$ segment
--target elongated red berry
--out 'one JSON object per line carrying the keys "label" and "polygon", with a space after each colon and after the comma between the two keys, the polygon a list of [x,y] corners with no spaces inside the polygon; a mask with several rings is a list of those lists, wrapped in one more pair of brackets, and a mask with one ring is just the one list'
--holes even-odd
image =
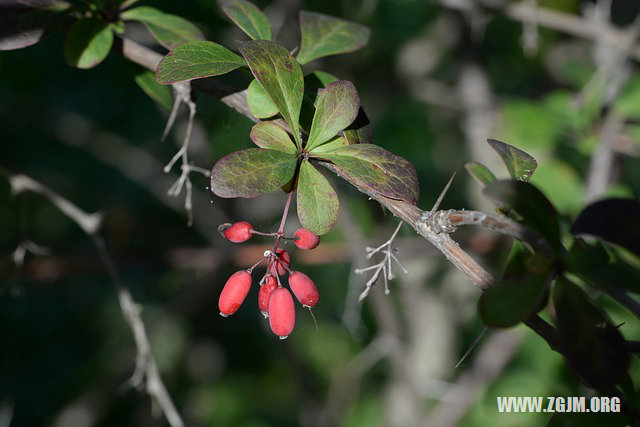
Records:
{"label": "elongated red berry", "polygon": [[286,288],[280,287],[273,291],[269,303],[269,321],[272,332],[282,339],[286,338],[293,330],[295,325],[295,309],[293,299],[290,292]]}
{"label": "elongated red berry", "polygon": [[277,287],[277,280],[273,276],[269,275],[261,286],[259,291],[258,298],[258,305],[260,310],[265,318],[269,317],[268,316],[269,301],[272,293]]}
{"label": "elongated red berry", "polygon": [[294,242],[297,247],[303,250],[311,250],[317,247],[320,241],[320,237],[312,233],[304,228],[299,228],[294,234]]}
{"label": "elongated red berry", "polygon": [[317,303],[319,299],[319,292],[316,285],[314,283],[306,274],[298,271],[292,271],[289,277],[289,285],[297,300],[305,307],[314,307]]}
{"label": "elongated red berry", "polygon": [[251,224],[245,221],[240,221],[242,222],[237,222],[229,227],[223,230],[223,234],[226,239],[234,243],[239,243],[247,241],[251,237],[252,233],[251,232],[253,228]]}
{"label": "elongated red berry", "polygon": [[290,264],[290,259],[291,259],[290,255],[285,249],[280,249],[275,252],[280,260],[275,260],[271,266],[270,270],[272,275],[277,275],[281,276],[285,274],[287,270],[284,265],[288,268]]}
{"label": "elongated red berry", "polygon": [[227,281],[220,295],[218,305],[221,315],[225,317],[236,312],[248,294],[251,284],[252,279],[250,274],[244,269],[233,274]]}

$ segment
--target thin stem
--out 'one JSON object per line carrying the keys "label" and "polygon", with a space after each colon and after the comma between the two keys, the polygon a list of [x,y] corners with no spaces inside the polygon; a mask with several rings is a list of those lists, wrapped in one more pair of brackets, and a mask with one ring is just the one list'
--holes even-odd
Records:
{"label": "thin stem", "polygon": [[274,255],[277,249],[284,232],[284,229],[293,193],[291,190],[288,195],[283,214],[277,234],[276,240],[272,251]]}

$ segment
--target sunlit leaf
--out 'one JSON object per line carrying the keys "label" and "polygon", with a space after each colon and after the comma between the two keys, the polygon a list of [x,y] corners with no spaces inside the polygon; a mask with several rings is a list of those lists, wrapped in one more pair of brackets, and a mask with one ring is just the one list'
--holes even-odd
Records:
{"label": "sunlit leaf", "polygon": [[33,45],[41,40],[53,31],[64,15],[60,12],[63,8],[59,2],[54,0],[33,0],[29,1],[11,0],[2,0],[0,3],[0,50],[11,50],[18,49]]}
{"label": "sunlit leaf", "polygon": [[332,139],[326,143],[314,149],[314,153],[318,154],[331,151],[340,148],[350,145],[345,138],[341,136],[337,136]]}
{"label": "sunlit leaf", "polygon": [[340,80],[329,84],[325,89],[320,90],[316,104],[316,109],[306,147],[307,151],[313,151],[314,148],[326,142],[348,126],[354,121],[358,113],[360,106],[360,101],[358,93],[352,83],[344,80]]}
{"label": "sunlit leaf", "polygon": [[182,81],[219,75],[227,73],[246,64],[242,57],[237,55],[226,48],[214,42],[197,40],[180,45],[162,59],[157,68],[156,75],[157,80],[163,84],[169,84]]}
{"label": "sunlit leaf", "polygon": [[221,5],[222,10],[233,22],[253,40],[272,40],[272,35],[271,27],[267,18],[262,11],[252,3],[244,0],[225,0]]}
{"label": "sunlit leaf", "polygon": [[626,376],[630,361],[624,338],[619,331],[599,308],[593,304],[583,290],[562,276],[554,286],[553,299],[558,335],[563,348],[563,355],[574,372],[591,387],[602,390],[610,390]]}
{"label": "sunlit leaf", "polygon": [[465,167],[469,174],[479,183],[484,187],[497,179],[493,173],[484,165],[480,163],[474,162],[465,162]]}
{"label": "sunlit leaf", "polygon": [[297,200],[298,217],[303,227],[315,234],[321,235],[332,229],[338,219],[339,207],[339,202],[335,191],[323,175],[312,165],[308,161],[304,161],[301,165],[298,183]]}
{"label": "sunlit leaf", "polygon": [[74,23],[70,29],[65,42],[65,57],[69,65],[79,68],[84,69],[92,68],[104,60],[109,53],[113,44],[113,33],[105,21],[96,18],[80,19]]}
{"label": "sunlit leaf", "polygon": [[378,146],[371,144],[354,144],[328,152],[318,153],[318,157],[329,160],[339,169],[339,175],[356,186],[374,192],[379,193],[387,197],[406,201],[413,204],[418,202],[418,183],[415,168],[410,162]]}
{"label": "sunlit leaf", "polygon": [[575,235],[591,235],[623,247],[640,256],[640,203],[630,199],[606,199],[594,203],[586,207],[577,217],[571,228],[571,233]]}
{"label": "sunlit leaf", "polygon": [[299,119],[304,90],[304,82],[301,68],[291,55],[287,49],[273,42],[264,40],[258,40],[242,43],[239,49],[246,60],[254,76],[277,107],[280,113],[289,125],[297,145],[301,146],[299,123]]}
{"label": "sunlit leaf", "polygon": [[259,122],[252,127],[250,135],[251,140],[260,148],[270,149],[288,153],[295,155],[297,150],[293,142],[286,131],[272,122]]}
{"label": "sunlit leaf", "polygon": [[489,139],[488,142],[491,147],[499,154],[506,166],[512,178],[522,181],[528,181],[537,167],[537,163],[535,159],[527,153],[501,141]]}
{"label": "sunlit leaf", "polygon": [[215,165],[211,174],[211,189],[218,196],[227,198],[238,197],[244,197],[249,198],[267,194],[276,190],[289,181],[293,175],[296,167],[297,161],[296,156],[278,151],[259,148],[252,148],[234,152],[219,160]]}
{"label": "sunlit leaf", "polygon": [[299,16],[300,20],[301,40],[301,47],[296,59],[301,64],[305,64],[317,58],[333,55],[355,51],[365,46],[368,42],[370,35],[370,29],[364,26],[345,20],[322,14],[304,11],[301,11]]}
{"label": "sunlit leaf", "polygon": [[542,235],[553,248],[558,249],[562,247],[560,237],[559,224],[556,210],[544,195],[534,186],[526,182],[513,180],[500,180],[489,183],[483,191],[488,197],[513,210],[523,218],[523,224],[532,228]]}
{"label": "sunlit leaf", "polygon": [[169,111],[172,109],[173,99],[172,92],[170,87],[159,84],[156,80],[154,72],[130,62],[128,66],[133,76],[134,80],[143,91],[152,99],[165,109]]}
{"label": "sunlit leaf", "polygon": [[181,44],[198,39],[204,39],[204,37],[195,25],[185,19],[175,15],[165,13],[152,7],[146,6],[140,6],[123,12],[119,16],[124,20],[132,20],[142,22],[151,33],[158,43],[168,49],[172,49]]}
{"label": "sunlit leaf", "polygon": [[253,79],[249,85],[247,91],[247,103],[250,111],[256,118],[263,119],[271,117],[278,113],[278,109],[269,96],[264,90],[257,80]]}

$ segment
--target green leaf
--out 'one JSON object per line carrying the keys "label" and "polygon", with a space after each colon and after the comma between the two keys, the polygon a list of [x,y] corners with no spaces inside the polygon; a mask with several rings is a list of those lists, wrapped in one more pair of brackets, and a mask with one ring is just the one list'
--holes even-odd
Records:
{"label": "green leaf", "polygon": [[289,125],[297,145],[301,146],[299,119],[304,90],[304,85],[302,71],[299,65],[293,58],[287,49],[273,42],[264,40],[258,40],[242,43],[239,48],[247,62],[254,76],[277,107],[280,113]]}
{"label": "green leaf", "polygon": [[301,47],[296,59],[301,64],[305,64],[315,59],[322,57],[355,51],[363,47],[368,43],[370,35],[370,30],[365,26],[341,19],[326,15],[305,11],[301,11],[299,15],[301,35]]}
{"label": "green leaf", "polygon": [[264,13],[252,3],[244,0],[233,0],[222,2],[221,7],[224,12],[233,22],[253,40],[272,40],[272,31],[268,20]]}
{"label": "green leaf", "polygon": [[640,203],[631,199],[607,199],[593,203],[585,208],[577,217],[571,228],[571,233],[575,235],[590,235],[623,247],[640,256]]}
{"label": "green leaf", "polygon": [[331,139],[348,126],[354,121],[358,113],[360,106],[360,100],[357,91],[350,81],[340,80],[329,84],[325,89],[320,90],[316,104],[316,111],[313,120],[308,140],[305,148],[310,151]]}
{"label": "green leaf", "polygon": [[520,322],[525,320],[542,309],[547,298],[547,285],[550,278],[549,274],[551,265],[548,260],[537,254],[530,254],[521,243],[516,241],[514,245],[506,265],[502,280],[493,287],[483,293],[478,301],[478,312],[483,322],[488,326],[496,328],[504,328],[514,326]]}
{"label": "green leaf", "polygon": [[552,247],[559,250],[563,247],[560,238],[559,224],[556,210],[544,195],[534,186],[526,182],[511,180],[498,180],[487,185],[483,192],[490,198],[514,210],[523,218],[523,224],[532,228],[542,235]]}
{"label": "green leaf", "polygon": [[123,12],[119,16],[124,20],[132,20],[142,22],[147,28],[156,40],[161,45],[170,50],[181,44],[191,41],[205,38],[198,28],[190,22],[185,19],[175,15],[165,13],[152,7],[146,6],[140,6]]}
{"label": "green leaf", "polygon": [[553,299],[558,335],[563,348],[563,355],[571,367],[582,380],[592,388],[608,391],[614,388],[616,384],[625,378],[630,362],[624,338],[619,331],[599,308],[593,304],[583,290],[571,282],[565,277],[561,277],[554,286]]}
{"label": "green leaf", "polygon": [[348,141],[342,136],[337,136],[332,139],[326,143],[320,146],[315,148],[313,152],[316,154],[328,152],[340,148],[345,147],[349,145]]}
{"label": "green leaf", "polygon": [[96,18],[80,19],[72,25],[66,38],[64,50],[67,63],[72,66],[83,69],[91,68],[97,65],[104,60],[109,53],[113,43],[113,33],[105,21]]}
{"label": "green leaf", "polygon": [[468,162],[464,164],[468,173],[479,183],[484,187],[492,182],[497,180],[494,174],[484,165],[480,163],[474,162]]}
{"label": "green leaf", "polygon": [[257,80],[253,79],[249,85],[247,91],[247,101],[250,112],[256,117],[260,119],[270,118],[278,113],[278,109],[269,96],[264,90]]}
{"label": "green leaf", "polygon": [[215,165],[211,174],[211,188],[214,194],[224,198],[241,197],[250,198],[270,193],[276,190],[289,181],[294,174],[297,163],[296,156],[278,151],[259,148],[252,148],[234,152],[220,159]]}
{"label": "green leaf", "polygon": [[274,123],[272,122],[264,121],[256,124],[252,127],[250,135],[251,140],[259,147],[262,148],[275,150],[296,155],[297,150],[293,142],[286,131],[285,131]]}
{"label": "green leaf", "polygon": [[301,165],[298,184],[297,204],[298,216],[302,226],[315,234],[322,235],[331,229],[337,221],[339,212],[339,202],[335,191],[323,175],[312,165],[307,161],[303,161]]}
{"label": "green leaf", "polygon": [[130,62],[128,63],[128,67],[135,81],[142,90],[152,99],[164,108],[169,111],[172,109],[173,101],[172,90],[167,86],[161,85],[156,81],[155,74],[149,70]]}
{"label": "green leaf", "polygon": [[324,88],[329,85],[329,84],[339,80],[336,76],[330,73],[320,70],[316,70],[306,75],[304,79],[305,81],[305,88],[313,88],[315,89]]}
{"label": "green leaf", "polygon": [[491,147],[499,154],[506,166],[512,178],[521,181],[528,181],[537,167],[537,162],[533,157],[523,151],[503,142],[489,138],[488,142]]}
{"label": "green leaf", "polygon": [[337,167],[339,175],[357,187],[370,191],[378,193],[390,198],[403,200],[415,205],[418,200],[418,183],[415,168],[410,162],[378,146],[371,144],[354,144],[315,156],[330,161]]}
{"label": "green leaf", "polygon": [[164,56],[157,68],[156,73],[156,77],[159,82],[163,84],[171,84],[176,82],[219,75],[227,73],[246,64],[242,57],[237,55],[226,48],[214,42],[197,40],[183,44],[177,47],[171,52]]}
{"label": "green leaf", "polygon": [[19,49],[30,46],[37,43],[52,32],[60,21],[64,18],[65,13],[59,13],[69,5],[53,0],[41,0],[35,1],[13,0],[4,0],[0,2],[0,51]]}

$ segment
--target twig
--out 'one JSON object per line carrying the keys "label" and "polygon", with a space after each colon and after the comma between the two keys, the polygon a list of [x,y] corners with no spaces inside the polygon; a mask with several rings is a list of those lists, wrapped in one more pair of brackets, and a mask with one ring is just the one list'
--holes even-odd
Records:
{"label": "twig", "polygon": [[91,214],[84,211],[54,191],[25,175],[11,173],[0,166],[0,174],[7,178],[13,193],[32,192],[39,194],[56,206],[61,212],[78,225],[83,232],[91,239],[116,289],[121,311],[133,334],[137,350],[135,370],[129,382],[133,386],[145,388],[147,392],[159,406],[167,420],[172,427],[183,427],[184,424],[173,403],[159,374],[155,361],[150,350],[150,346],[144,324],[140,315],[141,308],[134,300],[129,290],[122,282],[112,259],[108,253],[103,239],[99,233],[102,216],[96,213]]}

